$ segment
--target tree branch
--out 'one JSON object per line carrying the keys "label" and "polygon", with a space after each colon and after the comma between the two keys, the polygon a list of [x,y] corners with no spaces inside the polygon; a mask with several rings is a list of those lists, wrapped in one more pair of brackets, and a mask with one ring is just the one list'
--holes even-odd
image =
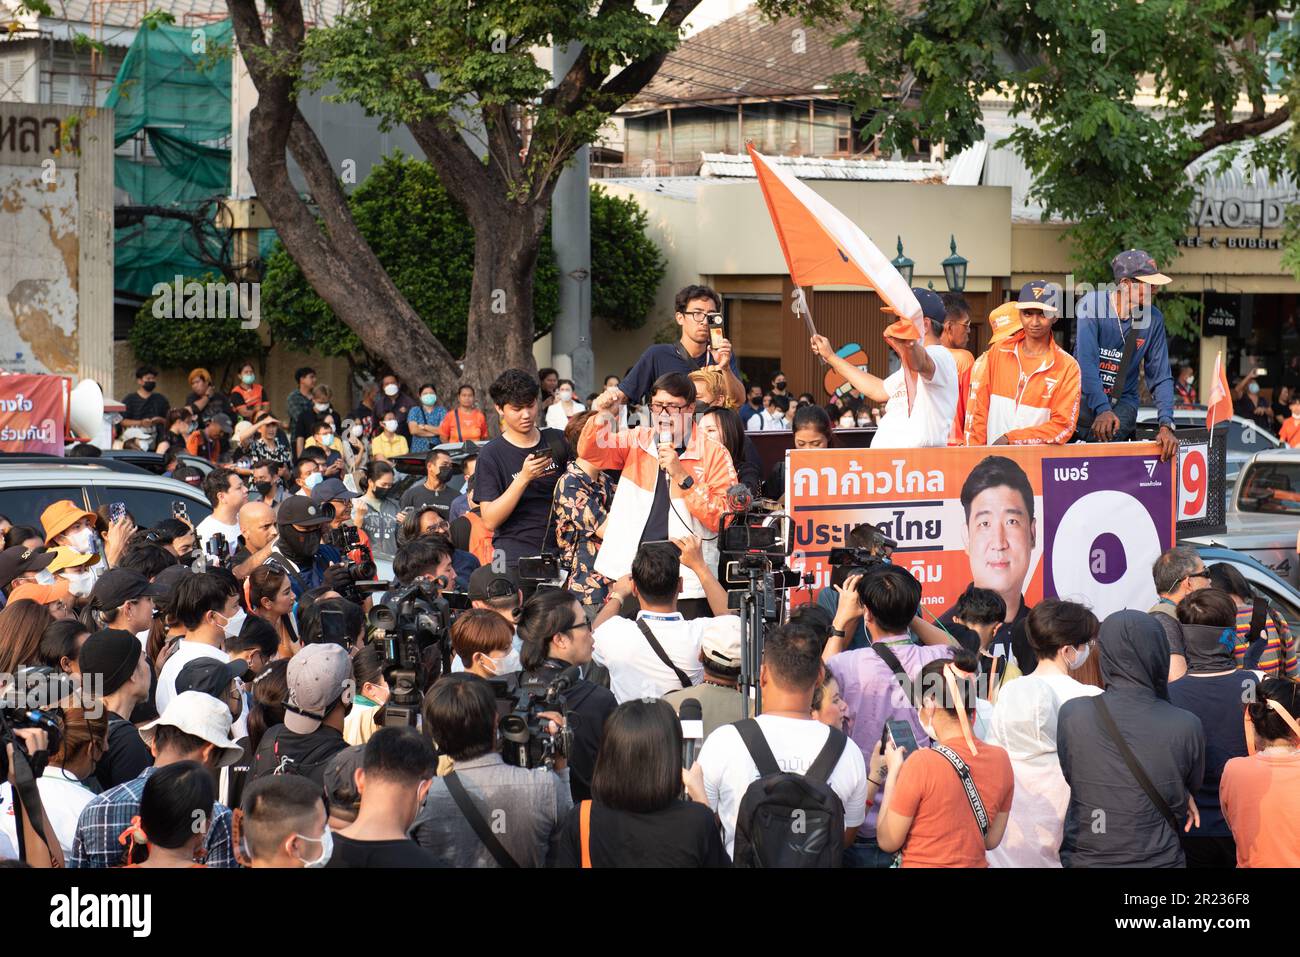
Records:
{"label": "tree branch", "polygon": [[1188,160],[1189,162],[1220,146],[1260,136],[1284,124],[1290,117],[1290,106],[1283,106],[1272,113],[1237,122],[1217,123],[1203,131],[1197,138],[1198,147]]}

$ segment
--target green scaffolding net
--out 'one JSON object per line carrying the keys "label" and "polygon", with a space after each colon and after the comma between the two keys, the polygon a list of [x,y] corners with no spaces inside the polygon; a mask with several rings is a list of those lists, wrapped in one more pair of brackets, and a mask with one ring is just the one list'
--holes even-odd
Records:
{"label": "green scaffolding net", "polygon": [[[193,213],[209,200],[228,195],[230,179],[231,91],[233,32],[229,20],[192,27],[166,26],[140,29],[124,61],[105,105],[115,111],[115,147],[143,137],[134,157],[115,156],[115,184],[120,192],[116,205],[163,207]],[[210,256],[218,256],[220,243],[210,226],[197,238],[189,222],[147,215],[116,230],[115,288],[147,297],[156,282],[171,282],[176,275],[194,276],[212,269],[199,254],[205,245]]]}

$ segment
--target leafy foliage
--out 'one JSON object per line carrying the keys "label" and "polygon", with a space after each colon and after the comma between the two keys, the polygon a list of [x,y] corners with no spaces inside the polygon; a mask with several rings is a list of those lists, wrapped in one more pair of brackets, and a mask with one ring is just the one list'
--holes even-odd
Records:
{"label": "leafy foliage", "polygon": [[[1186,0],[1039,0],[1033,4],[969,0],[930,0],[914,7],[885,0],[845,0],[854,16],[838,42],[855,44],[864,62],[860,73],[837,78],[884,152],[913,152],[917,140],[942,141],[951,155],[984,138],[982,95],[1010,100],[1012,116],[1024,121],[1006,139],[1036,178],[1031,195],[1051,215],[1070,221],[1076,271],[1083,281],[1106,277],[1105,265],[1115,252],[1128,247],[1146,248],[1159,261],[1173,258],[1198,181],[1243,153],[1250,164],[1277,174],[1290,159],[1266,133],[1286,120],[1292,98],[1288,84],[1281,108],[1268,100],[1271,74],[1291,75],[1300,59],[1300,41],[1279,18],[1296,10],[1298,0],[1265,0],[1251,4],[1190,2]],[[794,12],[795,0],[763,0],[766,12]],[[1215,147],[1221,147],[1210,162],[1192,163]],[[1159,110],[1139,104],[1153,94]],[[1249,105],[1249,117],[1240,119],[1241,104]]]}
{"label": "leafy foliage", "polygon": [[[153,308],[155,297],[149,297],[141,307],[133,323],[130,340],[133,351],[139,361],[163,368],[190,368],[196,365],[212,367],[262,354],[264,347],[256,330],[241,328],[241,319],[235,316],[220,318],[216,312],[209,313],[205,304],[203,316],[187,318],[161,318],[154,315]],[[215,273],[193,278],[200,284],[224,283],[224,279]],[[180,315],[179,307],[173,314]]]}
{"label": "leafy foliage", "polygon": [[[449,197],[428,163],[399,155],[386,158],[350,196],[350,208],[359,229],[402,294],[419,313],[431,330],[455,356],[464,354],[473,264],[474,233],[462,211]],[[661,253],[645,234],[646,214],[634,201],[612,197],[595,187],[591,196],[593,313],[620,330],[636,329],[644,323],[667,266]],[[267,264],[262,287],[262,309],[277,340],[329,356],[347,356],[374,366],[376,357],[366,356],[356,333],[339,320],[315,293],[287,252],[278,243]],[[535,274],[534,329],[537,337],[551,331],[558,309],[558,273],[549,241],[544,241]]]}

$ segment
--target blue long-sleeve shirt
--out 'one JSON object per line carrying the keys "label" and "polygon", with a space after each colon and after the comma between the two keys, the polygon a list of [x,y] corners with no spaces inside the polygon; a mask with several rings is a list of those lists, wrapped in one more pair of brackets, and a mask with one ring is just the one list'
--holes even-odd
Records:
{"label": "blue long-sleeve shirt", "polygon": [[[1110,394],[1115,385],[1123,352],[1124,338],[1131,327],[1131,319],[1120,320],[1106,291],[1096,291],[1081,297],[1077,304],[1077,339],[1075,355],[1080,367],[1083,402],[1094,416],[1111,409]],[[1140,326],[1133,357],[1119,399],[1137,408],[1139,404],[1139,368],[1144,368],[1148,388],[1155,400],[1160,422],[1172,424],[1175,388],[1169,365],[1167,339],[1162,312],[1153,305],[1150,309],[1151,321],[1145,332]]]}

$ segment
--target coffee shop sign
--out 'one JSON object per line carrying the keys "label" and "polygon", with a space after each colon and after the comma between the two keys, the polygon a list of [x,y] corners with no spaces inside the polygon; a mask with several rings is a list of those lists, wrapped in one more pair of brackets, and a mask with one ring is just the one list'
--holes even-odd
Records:
{"label": "coffee shop sign", "polygon": [[[1213,228],[1278,228],[1283,225],[1289,201],[1280,199],[1251,200],[1235,198],[1198,197],[1191,207],[1189,220],[1196,229]],[[1280,250],[1281,239],[1259,235],[1226,237],[1193,235],[1178,239],[1177,245],[1190,248]]]}

